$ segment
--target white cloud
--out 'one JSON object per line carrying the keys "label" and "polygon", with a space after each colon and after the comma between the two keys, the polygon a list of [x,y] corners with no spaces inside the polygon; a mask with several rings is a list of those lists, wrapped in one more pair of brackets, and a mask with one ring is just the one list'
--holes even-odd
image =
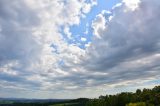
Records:
{"label": "white cloud", "polygon": [[92,23],[92,28],[94,29],[94,33],[93,31],[94,35],[96,35],[97,38],[101,38],[101,33],[99,33],[105,29],[105,27],[106,21],[104,16],[102,14],[98,14],[100,15],[97,15],[95,19],[94,19]]}
{"label": "white cloud", "polygon": [[[112,19],[106,23],[108,18],[103,12],[96,17],[92,24],[94,31],[95,36],[93,41],[87,49],[85,58],[82,64],[85,70],[89,71],[92,73],[98,72],[107,73],[105,76],[99,75],[95,77],[87,77],[90,78],[96,79],[93,84],[104,85],[102,84],[110,85],[114,84],[114,86],[119,84],[123,85],[123,81],[125,86],[130,86],[127,82],[134,83],[142,80],[142,85],[154,80],[158,80],[160,75],[159,72],[159,52],[160,44],[159,46],[160,38],[159,34],[160,29],[160,25],[159,20],[160,15],[158,14],[160,3],[158,0],[151,1],[149,0],[141,0],[140,4],[138,5],[137,2],[133,2],[134,6],[139,6],[133,11],[132,2],[128,2],[131,3],[131,10],[128,10],[127,4],[122,4],[112,9]],[[137,87],[139,86],[137,83]]]}
{"label": "white cloud", "polygon": [[82,36],[81,41],[85,42],[87,39],[83,37]]}
{"label": "white cloud", "polygon": [[91,4],[84,4],[84,8],[83,6],[82,10],[84,13],[88,13],[91,9]]}
{"label": "white cloud", "polygon": [[72,33],[70,31],[69,27],[65,27],[64,30],[65,35],[66,34],[69,39],[72,39],[72,35],[71,37]]}
{"label": "white cloud", "polygon": [[[54,0],[21,0],[23,1],[15,0],[12,3],[8,0],[1,0],[0,3],[0,48],[0,69],[1,71],[0,76],[0,80],[8,83],[12,82],[18,86],[22,88],[21,91],[25,88],[25,90],[31,91],[34,89],[37,91],[46,88],[48,88],[48,92],[50,90],[54,91],[59,88],[60,85],[54,83],[50,83],[50,80],[57,80],[57,82],[61,82],[63,79],[63,77],[70,75],[70,70],[63,70],[63,65],[68,66],[74,66],[74,64],[80,61],[79,55],[80,56],[84,55],[84,50],[75,45],[68,44],[63,37],[62,33],[60,33],[61,27],[65,27],[64,33],[70,38],[72,33],[69,31],[69,27],[73,25],[78,25],[80,22],[80,18],[85,15],[82,11],[83,6],[86,5],[85,1],[75,0],[64,1]],[[5,85],[8,89],[13,90],[11,85]],[[47,86],[54,86],[54,88],[50,89]],[[8,94],[5,96],[9,96],[14,93]],[[60,64],[60,61],[63,61],[63,64]],[[6,91],[2,87],[2,91]],[[27,95],[31,97],[31,93]],[[55,79],[59,77],[61,79]],[[89,12],[89,10],[86,11]]]}
{"label": "white cloud", "polygon": [[138,6],[140,2],[140,0],[123,0],[123,1],[128,8],[134,11],[137,7],[138,9]]}
{"label": "white cloud", "polygon": [[91,42],[87,42],[89,43],[85,44],[85,47],[88,48],[91,44]]}
{"label": "white cloud", "polygon": [[[111,9],[112,13],[104,11],[100,14],[96,16],[92,23],[93,32],[95,35],[91,42],[85,44],[86,50],[82,49],[76,45],[67,43],[64,38],[61,32],[64,27],[64,33],[70,37],[72,33],[70,31],[70,26],[80,24],[80,18],[84,17],[84,13],[88,13],[91,7],[96,4],[96,0],[92,0],[91,4],[85,3],[85,0],[72,0],[66,1],[52,0],[22,0],[24,1],[15,0],[11,2],[8,0],[1,0],[0,3],[0,72],[0,92],[4,97],[17,95],[17,97],[22,97],[22,95],[26,95],[26,97],[43,97],[48,98],[54,96],[64,98],[86,96],[94,97],[100,94],[104,93],[104,89],[109,88],[119,87],[123,85],[128,86],[132,86],[132,84],[139,86],[145,86],[147,82],[159,79],[160,58],[159,54],[160,44],[160,38],[159,34],[160,29],[159,12],[160,2],[157,0],[141,0],[141,3],[135,2],[134,3],[125,0],[120,4]],[[108,17],[106,15],[107,13],[113,15]],[[82,41],[86,41],[86,38],[81,38]],[[136,8],[134,11],[131,9]],[[48,95],[53,94],[55,95]]]}

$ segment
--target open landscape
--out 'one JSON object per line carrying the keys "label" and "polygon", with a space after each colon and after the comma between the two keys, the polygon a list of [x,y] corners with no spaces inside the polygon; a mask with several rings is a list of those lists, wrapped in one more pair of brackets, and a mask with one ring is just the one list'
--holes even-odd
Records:
{"label": "open landscape", "polygon": [[43,100],[45,99],[40,100],[34,99],[2,99],[1,97],[0,102],[0,106],[160,106],[160,86],[156,86],[152,89],[150,89],[144,88],[143,90],[137,89],[136,92],[125,92],[119,93],[115,95],[111,95],[99,96],[99,98],[92,99],[86,98],[82,98],[70,100],[61,100],[49,99]]}

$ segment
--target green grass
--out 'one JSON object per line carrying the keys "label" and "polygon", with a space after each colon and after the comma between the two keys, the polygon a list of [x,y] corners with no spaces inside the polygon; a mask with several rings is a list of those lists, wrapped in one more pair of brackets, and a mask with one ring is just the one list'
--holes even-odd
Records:
{"label": "green grass", "polygon": [[49,105],[52,106],[64,106],[64,104],[56,104],[54,105]]}
{"label": "green grass", "polygon": [[0,104],[12,104],[14,102],[10,101],[0,101]]}
{"label": "green grass", "polygon": [[130,103],[125,106],[155,106],[152,104],[147,104],[144,102],[140,102],[136,103]]}
{"label": "green grass", "polygon": [[125,106],[146,106],[146,103],[142,102],[138,102],[140,103],[130,103]]}
{"label": "green grass", "polygon": [[59,104],[49,105],[52,106],[71,106],[79,104],[80,103],[62,103],[64,104]]}

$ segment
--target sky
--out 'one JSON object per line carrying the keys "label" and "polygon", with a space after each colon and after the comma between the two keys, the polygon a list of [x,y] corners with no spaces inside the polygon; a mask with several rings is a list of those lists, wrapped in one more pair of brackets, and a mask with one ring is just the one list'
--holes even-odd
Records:
{"label": "sky", "polygon": [[134,91],[138,88],[151,88],[160,83],[160,21],[159,16],[160,18],[160,0],[11,0],[0,0],[0,97],[6,98],[10,97],[19,98],[38,98],[45,99],[49,98],[60,99],[67,99],[83,97],[95,98],[101,95],[112,94],[123,92],[129,92]]}

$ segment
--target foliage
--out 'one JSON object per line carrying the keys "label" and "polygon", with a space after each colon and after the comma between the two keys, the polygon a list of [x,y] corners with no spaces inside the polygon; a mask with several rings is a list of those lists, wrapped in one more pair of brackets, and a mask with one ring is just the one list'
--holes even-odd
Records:
{"label": "foliage", "polygon": [[137,103],[130,103],[125,106],[146,106],[146,103],[144,102],[139,102]]}
{"label": "foliage", "polygon": [[152,104],[148,104],[144,102],[139,102],[135,103],[130,103],[125,106],[155,106]]}
{"label": "foliage", "polygon": [[135,93],[129,92],[124,92],[114,95],[109,95],[101,96],[97,99],[93,99],[81,98],[67,101],[61,102],[56,102],[38,103],[17,103],[10,101],[2,101],[0,102],[0,106],[160,106],[160,86],[156,86],[152,89],[148,89],[144,88],[143,90],[137,89]]}
{"label": "foliage", "polygon": [[160,86],[156,86],[152,89],[148,89],[144,88],[143,90],[137,89],[135,93],[129,92],[124,92],[114,95],[112,95],[100,96],[99,99],[92,99],[88,101],[90,102],[87,102],[86,106],[160,106]]}

